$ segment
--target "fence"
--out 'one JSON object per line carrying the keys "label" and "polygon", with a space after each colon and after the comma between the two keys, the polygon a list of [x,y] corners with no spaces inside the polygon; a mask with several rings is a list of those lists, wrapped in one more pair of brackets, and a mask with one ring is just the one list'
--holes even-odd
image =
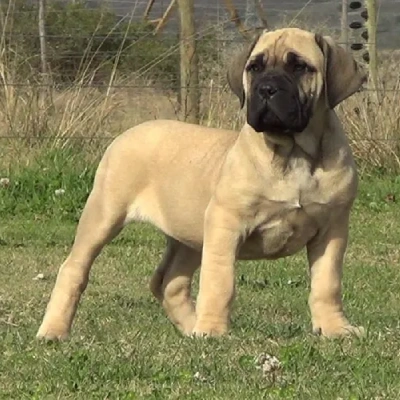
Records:
{"label": "fence", "polygon": [[[123,130],[142,121],[155,118],[180,118],[208,125],[239,128],[243,122],[236,102],[227,88],[225,77],[225,67],[233,50],[247,39],[257,27],[288,25],[302,26],[333,34],[344,46],[352,46],[354,54],[365,63],[365,50],[369,50],[372,82],[364,92],[380,93],[394,103],[398,89],[397,66],[391,59],[398,56],[396,51],[385,49],[399,45],[393,28],[398,19],[395,12],[399,4],[392,0],[383,0],[377,5],[374,0],[363,1],[355,8],[357,1],[327,2],[319,0],[246,0],[194,1],[193,12],[196,29],[184,18],[192,14],[191,9],[183,10],[184,5],[190,5],[191,1],[159,0],[147,1],[110,0],[105,6],[92,0],[85,4],[74,1],[63,3],[39,1],[38,5],[22,0],[10,0],[1,10],[0,77],[2,88],[0,118],[0,139],[21,138],[55,138],[57,144],[79,140],[109,140]],[[358,149],[362,141],[373,141],[368,151],[379,142],[389,143],[398,141],[398,118],[392,121],[395,116],[385,117],[385,124],[391,119],[392,125],[383,128],[372,121],[371,113],[383,112],[388,105],[365,95],[359,102],[341,111],[353,134],[352,138]],[[377,41],[382,61],[379,76],[376,66],[373,11],[378,10],[378,22],[390,16],[395,22],[386,24]],[[362,128],[355,128],[354,118],[362,119]],[[367,7],[369,19],[365,21]],[[361,135],[362,129],[369,134]],[[368,35],[364,33],[368,24]]]}

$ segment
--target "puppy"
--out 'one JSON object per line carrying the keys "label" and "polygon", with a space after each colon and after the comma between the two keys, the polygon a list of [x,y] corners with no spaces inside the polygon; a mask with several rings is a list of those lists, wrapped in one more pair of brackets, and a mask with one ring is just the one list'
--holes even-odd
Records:
{"label": "puppy", "polygon": [[[287,28],[261,34],[256,40],[233,59],[228,75],[229,84],[247,113],[247,122],[240,132],[208,128],[181,122],[162,120],[143,123],[118,136],[106,151],[98,167],[93,187],[80,219],[71,252],[61,267],[38,336],[47,339],[62,339],[68,336],[80,298],[87,285],[90,268],[104,246],[132,221],[146,221],[160,229],[168,239],[165,253],[151,280],[151,290],[163,306],[170,319],[184,334],[217,336],[228,333],[231,307],[234,296],[235,260],[275,259],[292,255],[306,247],[311,277],[309,302],[314,330],[326,336],[361,333],[361,329],[350,325],[342,310],[341,281],[343,260],[347,244],[350,210],[357,191],[357,174],[349,144],[334,110],[335,106],[357,91],[365,80],[365,75],[349,53],[334,43],[333,39],[295,28]],[[194,272],[200,267],[200,285],[196,308],[191,297],[191,283]]]}

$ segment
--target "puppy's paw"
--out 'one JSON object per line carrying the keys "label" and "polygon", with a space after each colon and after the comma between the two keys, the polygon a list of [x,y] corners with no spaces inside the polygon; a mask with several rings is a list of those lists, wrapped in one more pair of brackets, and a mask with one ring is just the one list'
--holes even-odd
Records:
{"label": "puppy's paw", "polygon": [[228,326],[225,324],[219,324],[203,322],[197,322],[191,334],[191,337],[203,338],[214,337],[219,337],[224,336],[227,334],[228,330]]}
{"label": "puppy's paw", "polygon": [[362,327],[353,326],[347,323],[341,324],[335,324],[329,323],[323,325],[319,327],[313,327],[313,333],[319,335],[329,338],[335,338],[348,336],[352,336],[361,337],[365,335],[365,329]]}
{"label": "puppy's paw", "polygon": [[44,326],[42,325],[37,333],[36,337],[38,340],[47,341],[45,342],[52,341],[63,341],[67,339],[69,335],[69,331],[63,328],[60,328],[48,326]]}
{"label": "puppy's paw", "polygon": [[178,330],[185,336],[187,336],[191,337],[193,333],[193,331],[195,324],[195,316],[192,318],[188,318],[182,322],[180,323],[176,323],[175,325]]}

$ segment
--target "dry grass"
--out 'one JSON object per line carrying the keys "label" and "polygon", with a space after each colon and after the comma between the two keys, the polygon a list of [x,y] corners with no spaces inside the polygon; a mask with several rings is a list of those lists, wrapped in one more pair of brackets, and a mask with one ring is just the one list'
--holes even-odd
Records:
{"label": "dry grass", "polygon": [[[115,68],[110,74],[108,84],[101,88],[92,86],[94,77],[84,69],[72,87],[64,89],[51,87],[44,90],[40,85],[40,78],[27,80],[16,73],[15,61],[6,50],[4,43],[0,42],[0,137],[2,141],[2,167],[7,167],[17,158],[27,163],[36,152],[34,144],[46,142],[51,148],[63,148],[82,139],[86,143],[98,143],[97,138],[105,138],[104,144],[126,129],[146,120],[166,118],[180,119],[177,93],[164,89],[159,83],[150,81],[143,74],[120,78]],[[400,79],[397,69],[399,54],[383,52],[379,98],[375,92],[365,91],[354,96],[338,107],[339,114],[349,135],[354,152],[362,167],[376,167],[393,171],[400,171],[399,131],[400,127]],[[225,67],[237,43],[217,41],[220,48],[218,60],[201,59],[202,94],[201,99],[201,125],[239,129],[244,120],[237,101],[226,86]],[[217,39],[228,37],[222,26],[216,33]],[[97,155],[99,149],[97,144],[92,151]],[[290,20],[287,25],[294,24]]]}
{"label": "dry grass", "polygon": [[344,105],[340,106],[339,113],[344,125],[350,139],[353,150],[356,157],[364,167],[381,168],[387,170],[396,171],[400,170],[400,100],[400,88],[397,82],[395,90],[391,89],[390,91],[383,90],[380,94],[380,99],[377,98],[377,93],[369,91],[363,92],[348,100]]}
{"label": "dry grass", "polygon": [[348,134],[355,155],[363,166],[377,168],[394,172],[400,171],[400,77],[398,71],[398,60],[400,55],[398,51],[388,52],[383,50],[380,54],[380,68],[376,92],[371,84],[363,91],[353,96],[338,107],[338,112]]}
{"label": "dry grass", "polygon": [[[133,81],[129,82],[112,82],[119,88],[107,90],[77,85],[71,88],[63,90],[50,89],[46,94],[46,98],[41,100],[40,87],[34,85],[21,87],[4,85],[0,98],[0,136],[21,138],[25,143],[31,143],[33,137],[51,138],[51,147],[62,147],[67,146],[78,138],[114,137],[126,129],[145,120],[168,118],[175,119],[179,118],[179,108],[176,94],[151,87],[150,83]],[[373,167],[381,167],[400,170],[399,149],[400,111],[400,80],[382,84],[379,100],[375,92],[367,91],[355,95],[338,108],[339,114],[349,135],[356,157],[366,165]],[[201,114],[201,124],[212,126],[239,129],[243,122],[243,115],[239,111],[237,99],[230,94],[220,75],[203,83]],[[10,148],[7,154],[12,157],[12,141],[9,141]],[[7,78],[0,74],[1,83],[7,82]],[[126,84],[134,87],[122,88]]]}

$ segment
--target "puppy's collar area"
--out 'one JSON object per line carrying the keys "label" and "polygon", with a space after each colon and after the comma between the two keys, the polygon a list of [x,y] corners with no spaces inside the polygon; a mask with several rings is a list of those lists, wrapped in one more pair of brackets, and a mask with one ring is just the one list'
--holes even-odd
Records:
{"label": "puppy's collar area", "polygon": [[[321,144],[322,137],[326,129],[321,129],[321,126],[326,126],[326,120],[321,122],[321,119],[315,120],[311,118],[309,123],[303,131],[293,134],[288,129],[288,133],[276,133],[268,131],[260,132],[256,132],[247,122],[241,133],[249,138],[253,137],[254,139],[258,138],[262,140],[263,146],[266,146],[270,148],[277,146],[281,149],[282,155],[284,154],[289,155],[295,146],[297,146],[312,160],[316,160],[319,158],[318,154]],[[328,114],[324,113],[324,117],[329,118]]]}
{"label": "puppy's collar area", "polygon": [[294,136],[290,134],[286,134],[269,132],[265,131],[266,132],[257,132],[247,122],[240,133],[246,137],[250,137],[253,136],[253,138],[257,138],[263,141],[265,146],[266,145],[269,147],[271,145],[277,145],[282,147],[291,149],[295,143]]}

